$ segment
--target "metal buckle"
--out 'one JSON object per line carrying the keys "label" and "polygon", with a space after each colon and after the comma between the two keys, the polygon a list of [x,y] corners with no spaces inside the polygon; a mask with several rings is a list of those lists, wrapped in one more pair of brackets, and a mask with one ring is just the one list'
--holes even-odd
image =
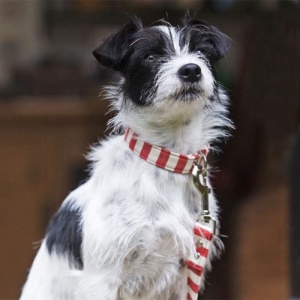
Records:
{"label": "metal buckle", "polygon": [[194,165],[192,170],[193,180],[195,186],[199,191],[202,197],[202,208],[200,216],[199,216],[197,221],[203,224],[210,224],[214,235],[216,232],[216,222],[215,218],[210,215],[209,204],[209,194],[211,190],[207,185],[207,167],[208,167],[206,155],[199,155],[199,158],[195,160]]}

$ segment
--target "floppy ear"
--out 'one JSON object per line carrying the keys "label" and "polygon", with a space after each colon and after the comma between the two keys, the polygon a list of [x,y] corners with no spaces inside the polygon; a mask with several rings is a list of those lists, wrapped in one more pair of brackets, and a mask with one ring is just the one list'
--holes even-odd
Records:
{"label": "floppy ear", "polygon": [[132,41],[132,35],[137,32],[143,28],[141,21],[137,18],[133,18],[130,22],[123,26],[121,30],[111,35],[93,51],[93,54],[100,64],[109,68],[111,68],[117,71],[120,71],[122,67],[122,63],[123,59],[129,48],[129,46]]}
{"label": "floppy ear", "polygon": [[203,35],[202,41],[203,39],[203,45],[201,50],[204,52],[212,63],[215,63],[224,57],[229,52],[231,40],[228,36],[223,33],[217,28],[213,26],[209,25],[204,22],[196,20],[193,20],[185,18],[184,21],[184,25],[193,29],[199,30],[199,34]]}
{"label": "floppy ear", "polygon": [[216,51],[214,52],[216,53],[212,53],[212,58],[215,62],[218,61],[224,57],[228,54],[230,48],[231,40],[228,36],[223,33],[217,28],[213,26],[210,26],[211,34],[211,39]]}

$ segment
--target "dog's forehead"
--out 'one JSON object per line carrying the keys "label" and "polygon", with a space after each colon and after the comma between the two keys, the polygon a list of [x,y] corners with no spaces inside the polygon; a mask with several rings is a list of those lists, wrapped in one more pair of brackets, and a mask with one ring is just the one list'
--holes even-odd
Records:
{"label": "dog's forehead", "polygon": [[181,53],[183,49],[182,40],[181,36],[182,34],[179,28],[165,25],[157,25],[149,27],[148,27],[137,33],[135,42],[139,42],[139,41],[143,42],[148,43],[150,42],[149,46],[151,46],[151,39],[153,43],[158,42],[160,47],[165,47],[172,48],[173,52],[174,50],[176,55],[177,54]]}
{"label": "dog's forehead", "polygon": [[165,34],[172,43],[176,53],[180,53],[181,52],[180,39],[180,31],[175,27],[167,26],[161,25],[163,26],[158,26],[158,29]]}

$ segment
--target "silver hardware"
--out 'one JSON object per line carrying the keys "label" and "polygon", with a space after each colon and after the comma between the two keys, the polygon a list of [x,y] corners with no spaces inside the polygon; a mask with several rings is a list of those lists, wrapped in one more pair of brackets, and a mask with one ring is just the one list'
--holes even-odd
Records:
{"label": "silver hardware", "polygon": [[197,247],[202,248],[204,245],[202,241],[200,240],[199,239],[196,243]]}
{"label": "silver hardware", "polygon": [[195,186],[199,191],[202,197],[202,207],[200,216],[199,216],[197,221],[203,224],[206,224],[211,223],[212,228],[213,230],[213,234],[215,234],[216,230],[216,222],[215,218],[210,215],[209,204],[209,195],[211,191],[211,190],[207,185],[207,167],[208,167],[206,155],[200,155],[198,159],[195,160],[194,165],[192,170],[193,180]]}

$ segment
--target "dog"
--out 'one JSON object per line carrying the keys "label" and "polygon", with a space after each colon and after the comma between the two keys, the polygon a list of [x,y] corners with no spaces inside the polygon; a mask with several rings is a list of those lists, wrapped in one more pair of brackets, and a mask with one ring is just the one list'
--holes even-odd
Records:
{"label": "dog", "polygon": [[[107,38],[94,50],[93,54],[100,64],[119,73],[121,77],[117,83],[106,88],[106,93],[116,113],[108,124],[112,131],[110,136],[92,149],[87,158],[91,161],[90,178],[67,196],[57,213],[53,216],[22,291],[20,300],[45,300],[168,299],[187,299],[186,259],[196,250],[193,235],[193,226],[201,211],[201,194],[194,184],[190,169],[186,170],[184,166],[169,166],[163,158],[176,152],[178,157],[189,157],[210,145],[210,150],[214,150],[213,141],[228,137],[228,128],[232,127],[227,111],[229,100],[224,90],[215,78],[215,64],[227,54],[230,46],[230,39],[215,27],[191,18],[185,18],[180,26],[176,27],[163,20],[144,27],[140,19],[134,17],[118,31]],[[221,252],[222,244],[218,237],[219,226],[205,267],[210,269],[210,260]],[[219,208],[212,190],[209,195],[210,213],[217,220]],[[158,156],[151,161],[148,156]]]}

